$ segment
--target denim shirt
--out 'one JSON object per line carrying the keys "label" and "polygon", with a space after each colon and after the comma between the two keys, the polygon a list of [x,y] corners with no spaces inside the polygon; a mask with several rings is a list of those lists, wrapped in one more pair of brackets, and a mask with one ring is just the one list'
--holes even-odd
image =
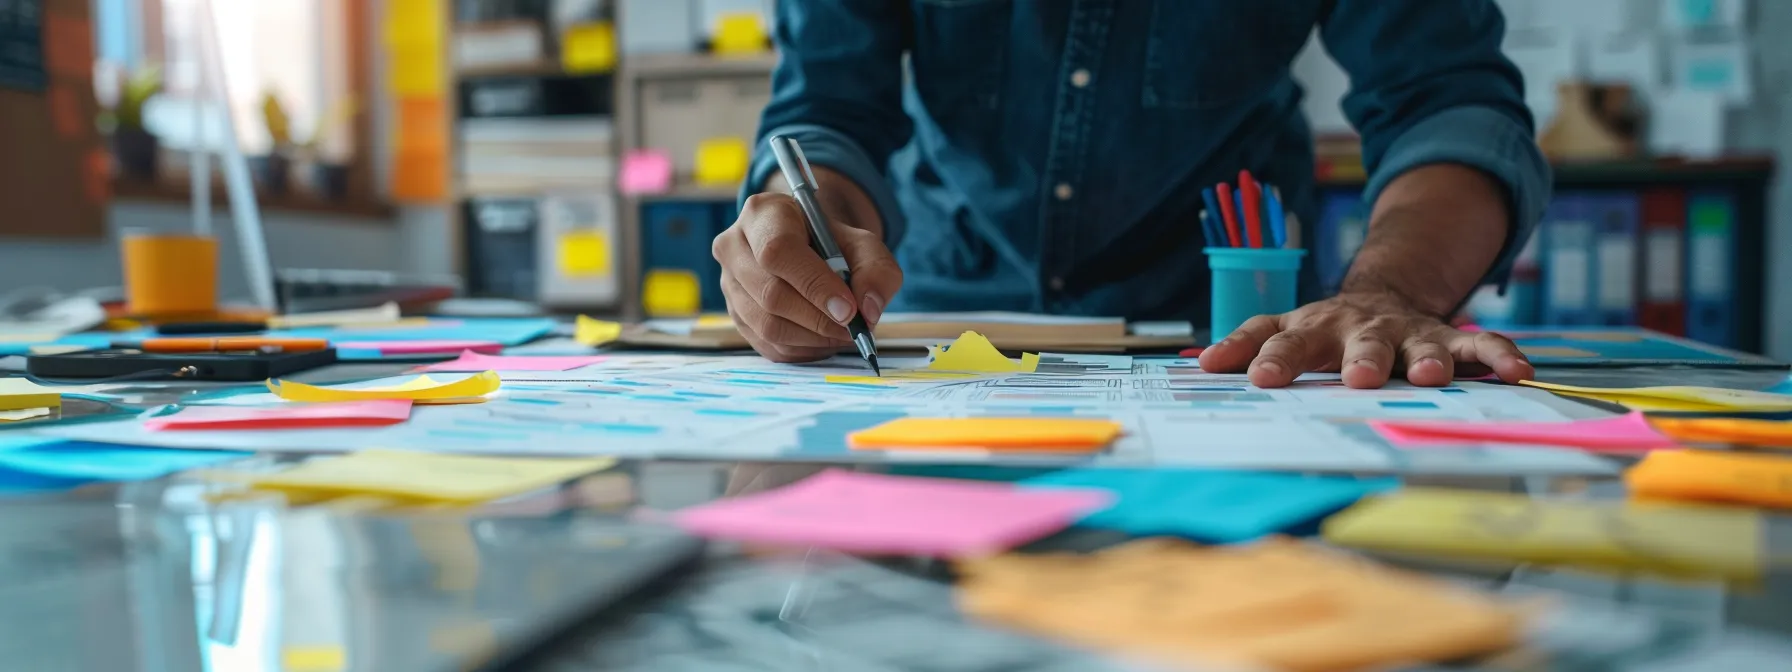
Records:
{"label": "denim shirt", "polygon": [[[1008,310],[1206,322],[1208,278],[1198,218],[1201,188],[1236,179],[1242,168],[1277,187],[1300,222],[1317,222],[1312,139],[1290,66],[1314,29],[1352,81],[1342,109],[1361,136],[1370,203],[1396,176],[1425,164],[1452,163],[1478,168],[1504,185],[1511,219],[1504,250],[1484,281],[1500,283],[1541,215],[1550,191],[1549,167],[1537,150],[1520,74],[1500,50],[1505,21],[1492,0],[778,0],[774,37],[780,56],[743,199],[777,169],[763,139],[776,133],[796,136],[812,163],[831,167],[856,181],[875,203],[906,280],[891,310]],[[1308,261],[1302,281],[1304,301],[1320,294]],[[1314,238],[1308,225],[1300,235],[1309,247]]]}

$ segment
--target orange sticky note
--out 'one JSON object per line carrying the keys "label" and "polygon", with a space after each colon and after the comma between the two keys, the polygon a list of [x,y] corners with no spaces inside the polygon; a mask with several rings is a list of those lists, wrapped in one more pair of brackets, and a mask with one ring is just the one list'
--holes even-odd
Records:
{"label": "orange sticky note", "polygon": [[996,450],[1093,452],[1106,446],[1122,433],[1121,425],[1110,420],[1082,418],[1000,418],[974,417],[970,418],[902,418],[848,435],[848,444],[855,449],[919,448],[966,448]]}
{"label": "orange sticky note", "polygon": [[1699,443],[1730,443],[1769,447],[1792,448],[1792,422],[1722,418],[1652,418],[1651,422],[1657,430],[1680,441]]}
{"label": "orange sticky note", "polygon": [[1682,451],[1656,451],[1623,475],[1632,496],[1641,499],[1687,500],[1744,504],[1784,508],[1792,508],[1792,459],[1770,455],[1708,451],[1686,450]]}

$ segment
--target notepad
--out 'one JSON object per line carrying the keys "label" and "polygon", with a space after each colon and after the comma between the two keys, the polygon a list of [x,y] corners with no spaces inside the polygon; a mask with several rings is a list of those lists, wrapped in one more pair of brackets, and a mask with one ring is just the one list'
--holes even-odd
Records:
{"label": "notepad", "polygon": [[1670,418],[1658,417],[1650,420],[1657,430],[1680,441],[1699,443],[1739,444],[1760,447],[1792,448],[1792,422],[1730,418]]}
{"label": "notepad", "polygon": [[1120,435],[1123,426],[1110,420],[1086,418],[1047,418],[1031,417],[1009,418],[976,417],[964,418],[931,418],[909,417],[894,420],[848,435],[848,445],[854,449],[936,449],[959,448],[1013,451],[1093,452],[1104,448]]}
{"label": "notepad", "polygon": [[173,414],[150,418],[144,422],[145,428],[158,431],[185,430],[299,429],[329,427],[361,427],[394,425],[408,420],[413,402],[407,399],[383,399],[378,400],[279,406],[275,407],[197,406],[186,407]]}
{"label": "notepad", "polygon": [[1762,517],[1752,512],[1711,507],[1668,504],[1542,500],[1518,494],[1410,487],[1392,494],[1366,499],[1323,523],[1324,538],[1337,544],[1380,552],[1532,562],[1618,571],[1643,571],[1683,577],[1749,579],[1762,572]]}
{"label": "notepad", "polygon": [[1257,539],[1270,534],[1313,531],[1310,525],[1320,518],[1352,504],[1363,496],[1400,487],[1398,478],[1363,479],[1276,473],[1186,469],[1087,468],[1061,471],[1022,481],[1021,486],[1048,488],[1094,488],[1113,494],[1114,503],[1079,520],[1077,526],[1119,530],[1137,536],[1175,535],[1209,543],[1235,543]]}
{"label": "notepad", "polygon": [[1689,386],[1668,386],[1625,388],[1599,388],[1572,386],[1524,380],[1521,384],[1568,395],[1598,399],[1620,404],[1635,410],[1654,411],[1792,411],[1792,395],[1745,390]]}
{"label": "notepad", "polygon": [[488,354],[498,354],[503,350],[503,344],[493,341],[462,340],[374,341],[350,341],[334,341],[334,346],[339,350],[361,350],[374,351],[384,355],[415,355],[456,354],[466,351]]}
{"label": "notepad", "polygon": [[1520,640],[1524,623],[1521,610],[1447,584],[1283,538],[1245,545],[1207,548],[1159,539],[1140,540],[1092,554],[1011,554],[959,562],[958,604],[970,615],[997,624],[1150,662],[1204,669],[1327,671],[1402,668],[1413,664],[1463,659],[1508,648]]}
{"label": "notepad", "polygon": [[616,460],[607,457],[571,459],[500,458],[387,450],[369,450],[342,456],[317,458],[277,473],[252,476],[247,482],[256,489],[344,495],[373,495],[452,504],[468,504],[502,498],[545,488],[612,466]]}
{"label": "notepad", "polygon": [[1624,480],[1632,496],[1639,499],[1720,502],[1792,509],[1792,458],[1773,455],[1712,451],[1682,450],[1654,452],[1625,473]]}
{"label": "notepad", "polygon": [[1654,429],[1640,412],[1605,418],[1559,422],[1494,422],[1369,420],[1367,424],[1396,447],[1417,448],[1488,443],[1565,446],[1603,452],[1640,452],[1662,448],[1675,447],[1677,443]]}
{"label": "notepad", "polygon": [[436,372],[511,371],[568,371],[607,360],[607,356],[505,356],[487,355],[466,351],[456,360],[428,365],[417,370]]}
{"label": "notepad", "polygon": [[1030,373],[1036,370],[1039,357],[1036,353],[1024,353],[1019,363],[1007,359],[985,336],[973,331],[966,331],[952,343],[942,348],[936,348],[932,354],[928,369],[950,371],[994,373]]}
{"label": "notepad", "polygon": [[15,411],[28,409],[60,407],[61,395],[53,389],[41,386],[25,378],[0,378],[0,411]]}
{"label": "notepad", "polygon": [[1080,516],[1107,503],[1107,494],[1087,491],[1063,492],[1019,489],[1013,485],[867,474],[830,470],[785,487],[748,496],[720,500],[678,512],[676,523],[693,534],[758,543],[823,547],[848,552],[946,557],[963,557],[1000,551],[1056,532]]}
{"label": "notepad", "polygon": [[499,389],[501,381],[495,371],[488,371],[456,381],[443,383],[424,375],[397,385],[360,388],[322,387],[289,381],[269,380],[266,386],[277,396],[288,401],[312,403],[329,402],[361,401],[383,399],[407,399],[419,405],[446,405],[484,402],[486,395]]}
{"label": "notepad", "polygon": [[576,320],[574,340],[579,343],[586,346],[595,347],[608,344],[619,339],[622,333],[623,325],[616,322],[600,320],[581,315]]}

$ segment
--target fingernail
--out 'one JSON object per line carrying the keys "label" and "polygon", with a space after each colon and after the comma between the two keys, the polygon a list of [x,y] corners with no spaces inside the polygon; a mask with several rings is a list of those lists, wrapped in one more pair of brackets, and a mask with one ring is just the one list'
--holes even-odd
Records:
{"label": "fingernail", "polygon": [[827,302],[827,311],[832,316],[835,321],[843,324],[849,321],[852,315],[852,309],[849,302],[845,299],[838,297],[830,297]]}
{"label": "fingernail", "polygon": [[1440,359],[1433,358],[1424,358],[1419,361],[1419,366],[1428,363],[1437,367],[1442,370],[1444,366]]}
{"label": "fingernail", "polygon": [[1365,358],[1361,359],[1355,360],[1350,365],[1355,366],[1370,368],[1377,368],[1375,361]]}
{"label": "fingernail", "polygon": [[1215,343],[1210,347],[1225,347],[1231,342],[1231,338],[1226,338]]}
{"label": "fingernail", "polygon": [[881,317],[884,305],[882,300],[876,293],[867,293],[862,303],[862,313],[870,324],[875,325]]}
{"label": "fingernail", "polygon": [[1260,369],[1272,375],[1283,375],[1285,371],[1281,364],[1273,361],[1266,361],[1259,365]]}

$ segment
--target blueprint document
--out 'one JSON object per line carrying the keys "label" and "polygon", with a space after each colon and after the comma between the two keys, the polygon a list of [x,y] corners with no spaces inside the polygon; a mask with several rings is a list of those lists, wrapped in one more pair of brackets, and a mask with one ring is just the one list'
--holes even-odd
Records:
{"label": "blueprint document", "polygon": [[[344,451],[379,448],[513,455],[568,455],[819,462],[994,462],[1043,465],[1077,463],[1458,474],[1613,473],[1613,463],[1578,451],[1520,447],[1396,450],[1363,423],[1385,418],[1543,421],[1568,419],[1542,401],[1543,391],[1470,383],[1432,390],[1395,383],[1381,390],[1348,390],[1334,374],[1309,374],[1288,389],[1253,388],[1243,375],[1205,373],[1193,359],[1044,354],[1035,372],[941,378],[927,376],[925,359],[888,360],[883,380],[870,377],[861,361],[843,358],[808,365],[783,365],[748,356],[621,355],[571,372],[499,371],[504,386],[483,404],[416,407],[409,422],[389,427],[241,432],[144,430],[141,420],[44,428],[40,433],[75,439],[177,447],[280,451]],[[1121,422],[1127,433],[1107,451],[1091,456],[991,454],[972,450],[853,450],[847,446],[847,434],[904,416],[1101,417]],[[206,402],[233,405],[286,404],[269,394],[249,394]],[[364,382],[364,386],[390,385],[399,378]]]}

